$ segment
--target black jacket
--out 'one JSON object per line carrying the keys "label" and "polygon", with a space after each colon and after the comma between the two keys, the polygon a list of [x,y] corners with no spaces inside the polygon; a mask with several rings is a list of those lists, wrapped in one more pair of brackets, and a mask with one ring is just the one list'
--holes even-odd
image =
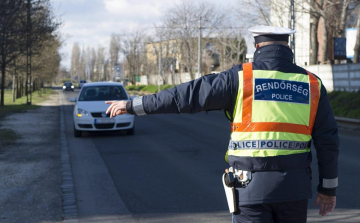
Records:
{"label": "black jacket", "polygon": [[[226,71],[216,74],[207,75],[195,80],[181,84],[171,89],[165,90],[156,94],[144,96],[142,100],[144,110],[146,114],[175,113],[195,113],[203,111],[218,110],[224,110],[230,114],[230,122],[233,115],[239,85],[238,82],[238,71],[242,69],[242,65],[237,65]],[[238,189],[238,195],[240,199],[239,205],[284,202],[311,198],[311,182],[309,170],[302,169],[300,170],[290,170],[266,172],[258,172],[254,173],[253,180],[246,189]],[[337,130],[337,126],[330,106],[325,87],[322,85],[317,114],[312,134],[313,142],[317,152],[319,171],[319,180],[318,191],[327,195],[335,195],[336,188],[328,189],[322,187],[322,178],[333,179],[337,177],[338,164],[337,161],[339,140]],[[293,55],[291,51],[288,47],[280,45],[268,45],[257,49],[254,54],[253,70],[274,70],[286,73],[299,73],[307,75],[306,71],[293,63]],[[132,104],[130,102],[127,107],[128,112],[133,114]]]}

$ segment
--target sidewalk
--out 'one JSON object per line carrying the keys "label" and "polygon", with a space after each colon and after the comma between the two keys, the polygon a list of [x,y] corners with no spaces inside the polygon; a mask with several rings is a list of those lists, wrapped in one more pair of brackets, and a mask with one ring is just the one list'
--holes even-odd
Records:
{"label": "sidewalk", "polygon": [[40,223],[45,222],[58,223],[62,222],[61,177],[61,145],[60,143],[59,98],[58,94],[53,94],[42,105],[39,109],[26,111],[22,113],[16,113],[8,116],[0,121],[0,128],[13,130],[20,138],[12,144],[0,149],[0,222],[5,223]]}

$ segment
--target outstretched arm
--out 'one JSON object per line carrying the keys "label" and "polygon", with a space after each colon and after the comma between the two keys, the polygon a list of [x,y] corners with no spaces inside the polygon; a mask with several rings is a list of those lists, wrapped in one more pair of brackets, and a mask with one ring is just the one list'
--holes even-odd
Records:
{"label": "outstretched arm", "polygon": [[136,98],[131,101],[110,101],[105,103],[110,104],[107,112],[112,117],[126,113],[139,115],[150,114],[179,113],[195,113],[203,111],[218,110],[226,109],[230,108],[234,97],[236,97],[238,85],[234,77],[234,73],[232,69],[218,74],[210,74],[189,82],[181,84],[173,88],[162,91],[156,94],[148,95]]}

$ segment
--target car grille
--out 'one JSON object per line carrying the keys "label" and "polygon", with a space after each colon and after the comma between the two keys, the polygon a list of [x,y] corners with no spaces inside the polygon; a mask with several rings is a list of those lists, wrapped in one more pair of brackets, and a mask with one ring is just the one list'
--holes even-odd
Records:
{"label": "car grille", "polygon": [[77,125],[81,128],[92,128],[92,125],[90,124],[79,124]]}
{"label": "car grille", "polygon": [[112,124],[94,124],[95,128],[100,129],[109,129],[114,127],[114,126],[113,122]]}
{"label": "car grille", "polygon": [[115,126],[118,128],[121,127],[125,127],[130,125],[132,123],[119,123]]}
{"label": "car grille", "polygon": [[[102,114],[104,112],[95,112],[90,114],[92,115],[92,116],[96,118],[101,117],[99,118],[103,117]],[[106,117],[110,117],[110,113],[106,115]]]}

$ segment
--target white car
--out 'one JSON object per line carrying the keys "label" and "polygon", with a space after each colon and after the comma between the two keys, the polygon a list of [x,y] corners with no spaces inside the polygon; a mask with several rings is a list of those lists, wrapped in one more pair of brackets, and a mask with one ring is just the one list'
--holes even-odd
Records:
{"label": "white car", "polygon": [[81,137],[83,131],[113,131],[126,130],[128,135],[134,135],[134,115],[126,114],[121,115],[110,118],[110,115],[105,113],[109,105],[104,103],[105,101],[120,100],[130,100],[130,98],[122,84],[114,82],[97,82],[93,83],[84,84],[79,93],[73,113],[74,125],[74,137]]}

